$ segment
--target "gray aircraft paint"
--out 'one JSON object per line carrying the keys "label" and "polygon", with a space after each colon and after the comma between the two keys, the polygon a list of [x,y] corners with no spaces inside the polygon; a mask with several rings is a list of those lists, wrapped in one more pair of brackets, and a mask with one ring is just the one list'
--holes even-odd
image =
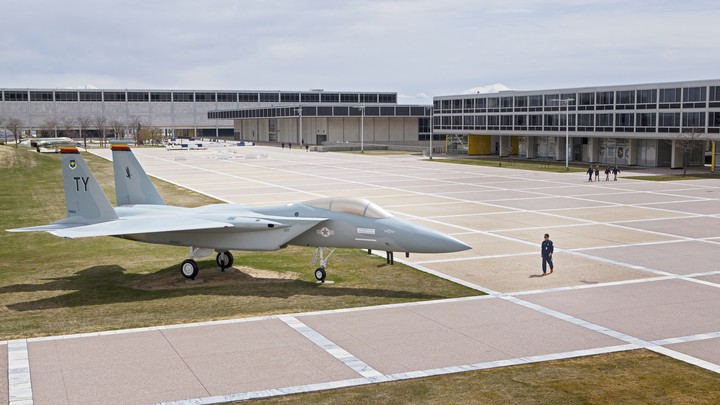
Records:
{"label": "gray aircraft paint", "polygon": [[152,183],[130,148],[126,145],[112,145],[112,151],[113,165],[115,178],[116,198],[118,206],[137,204],[165,205],[164,201],[157,190]]}

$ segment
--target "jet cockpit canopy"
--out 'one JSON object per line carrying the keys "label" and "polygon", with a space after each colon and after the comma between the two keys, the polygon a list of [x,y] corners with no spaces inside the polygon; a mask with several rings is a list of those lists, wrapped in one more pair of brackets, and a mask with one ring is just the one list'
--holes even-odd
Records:
{"label": "jet cockpit canopy", "polygon": [[334,198],[326,198],[306,201],[302,204],[316,208],[362,216],[370,218],[388,218],[393,216],[391,214],[376,204],[366,199],[360,198]]}

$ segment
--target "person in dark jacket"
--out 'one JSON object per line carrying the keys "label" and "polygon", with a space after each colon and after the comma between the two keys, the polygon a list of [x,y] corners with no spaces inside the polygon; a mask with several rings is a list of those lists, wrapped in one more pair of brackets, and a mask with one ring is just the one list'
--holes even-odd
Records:
{"label": "person in dark jacket", "polygon": [[610,166],[607,166],[604,173],[606,174],[606,176],[605,181],[609,181],[609,175],[611,172]]}
{"label": "person in dark jacket", "polygon": [[614,166],[612,172],[614,176],[614,181],[617,181],[617,174],[621,172],[620,171],[617,166]]}
{"label": "person in dark jacket", "polygon": [[554,270],[554,264],[553,266],[552,256],[554,251],[554,247],[553,243],[549,238],[549,234],[546,233],[544,236],[544,240],[541,244],[542,269],[544,276],[546,273],[547,264],[550,269],[550,274],[552,274]]}
{"label": "person in dark jacket", "polygon": [[590,166],[586,172],[588,175],[589,176],[588,181],[591,182],[592,182],[592,178],[594,173],[594,170],[591,164]]}

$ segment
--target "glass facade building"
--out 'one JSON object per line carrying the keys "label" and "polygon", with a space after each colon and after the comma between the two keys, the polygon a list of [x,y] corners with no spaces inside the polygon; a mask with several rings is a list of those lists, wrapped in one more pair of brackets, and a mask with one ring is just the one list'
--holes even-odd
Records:
{"label": "glass facade building", "polygon": [[[472,94],[435,97],[433,101],[433,131],[460,145],[470,154],[516,155],[521,158],[535,158],[565,160],[567,152],[570,161],[578,161],[650,166],[675,166],[676,153],[673,141],[679,134],[691,131],[703,134],[702,140],[720,140],[720,80],[698,81],[526,91],[511,91],[489,94]],[[692,163],[702,162],[702,150],[693,153]],[[566,149],[566,136],[569,142]]]}

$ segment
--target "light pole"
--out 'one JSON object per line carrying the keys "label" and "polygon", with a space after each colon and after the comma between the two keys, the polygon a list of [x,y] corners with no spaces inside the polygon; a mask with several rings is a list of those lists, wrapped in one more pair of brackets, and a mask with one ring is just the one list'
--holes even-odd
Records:
{"label": "light pole", "polygon": [[364,153],[364,123],[365,107],[366,106],[362,105],[357,107],[361,112],[361,153]]}
{"label": "light pole", "polygon": [[566,108],[566,149],[565,153],[566,157],[566,171],[570,170],[569,169],[569,156],[570,152],[569,135],[569,103],[575,100],[572,98],[567,98],[563,99],[553,99],[550,101],[556,101],[560,103],[560,105],[565,104]]}
{"label": "light pole", "polygon": [[299,106],[296,110],[296,111],[299,116],[299,131],[298,131],[300,139],[301,139],[301,144],[304,144],[303,132],[302,123],[302,106]]}
{"label": "light pole", "polygon": [[433,116],[432,118],[433,112],[433,106],[426,106],[426,111],[428,111],[429,119],[430,136],[430,140],[429,145],[430,145],[429,156],[429,160],[432,160],[433,148]]}

